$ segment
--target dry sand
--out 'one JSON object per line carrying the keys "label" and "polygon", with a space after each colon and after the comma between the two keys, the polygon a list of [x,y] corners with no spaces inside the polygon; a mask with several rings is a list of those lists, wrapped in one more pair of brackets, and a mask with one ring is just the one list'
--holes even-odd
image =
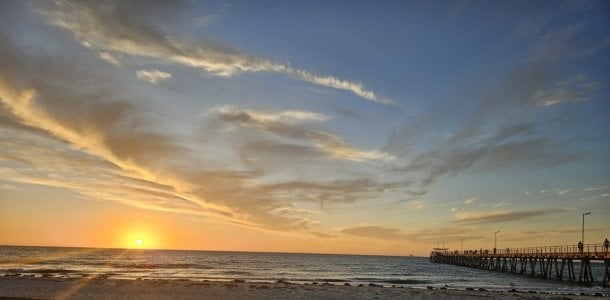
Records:
{"label": "dry sand", "polygon": [[[307,284],[230,282],[206,282],[163,280],[122,280],[95,278],[69,279],[49,278],[14,277],[0,277],[0,299],[480,299],[484,298],[491,299],[600,299],[602,295],[594,296],[560,295],[513,292],[469,291],[460,290],[420,289],[393,287],[367,286],[344,286],[321,284]],[[607,292],[604,296],[609,297]]]}

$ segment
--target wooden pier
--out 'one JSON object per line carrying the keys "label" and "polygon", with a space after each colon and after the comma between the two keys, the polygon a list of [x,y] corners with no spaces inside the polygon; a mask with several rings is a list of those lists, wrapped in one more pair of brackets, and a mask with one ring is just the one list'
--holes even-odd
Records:
{"label": "wooden pier", "polygon": [[[594,283],[593,273],[591,267],[591,261],[604,261],[604,277],[602,283],[604,287],[610,287],[610,256],[607,249],[601,244],[584,244],[582,250],[576,245],[539,247],[525,248],[512,248],[487,250],[481,249],[477,250],[451,251],[445,248],[434,248],[430,255],[431,262],[450,264],[467,267],[529,275],[540,278],[561,280],[565,279],[575,281],[578,272],[578,282],[585,285],[589,285]],[[580,262],[579,270],[575,270],[575,260]]]}

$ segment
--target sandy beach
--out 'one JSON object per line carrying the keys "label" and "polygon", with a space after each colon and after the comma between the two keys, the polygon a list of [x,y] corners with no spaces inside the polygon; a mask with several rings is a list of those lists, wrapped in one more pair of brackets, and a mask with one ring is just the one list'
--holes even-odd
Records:
{"label": "sandy beach", "polygon": [[577,295],[573,294],[545,294],[525,292],[499,292],[472,290],[430,289],[419,289],[385,286],[353,286],[322,284],[295,284],[282,282],[268,283],[255,283],[238,281],[230,282],[207,282],[179,280],[121,280],[92,277],[76,279],[15,277],[0,277],[0,299],[476,299],[480,298],[503,299],[598,299],[602,297],[608,297],[608,293],[602,294]]}

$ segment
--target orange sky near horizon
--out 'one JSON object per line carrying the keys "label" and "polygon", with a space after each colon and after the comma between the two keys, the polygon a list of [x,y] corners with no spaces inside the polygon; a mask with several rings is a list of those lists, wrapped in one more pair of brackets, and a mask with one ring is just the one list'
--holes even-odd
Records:
{"label": "orange sky near horizon", "polygon": [[[431,248],[429,243],[414,243],[409,245],[369,238],[339,237],[323,240],[300,234],[253,229],[242,226],[225,224],[203,218],[180,214],[147,210],[98,201],[88,201],[86,205],[82,205],[82,200],[71,198],[69,194],[63,194],[58,198],[33,194],[29,201],[24,201],[22,206],[6,205],[6,201],[0,200],[0,244],[11,245],[52,246],[111,248],[169,249],[186,250],[237,251],[272,252],[360,254],[408,256],[406,255],[427,256]],[[596,229],[595,222],[604,221],[605,217],[594,214],[587,216],[587,228],[594,227],[592,232],[587,231],[587,241],[601,242],[604,238],[603,232]],[[510,247],[518,247],[565,244],[563,237],[552,239],[545,239],[534,245],[526,239],[522,242],[510,241]],[[470,241],[466,238],[464,245],[466,249],[491,248],[493,237],[486,240]],[[444,240],[446,248],[461,249],[461,239]],[[501,232],[498,236],[499,247],[506,245]],[[443,244],[440,238],[435,242],[433,237],[429,237],[435,247]],[[144,243],[141,247],[136,244],[136,239],[142,239]],[[580,234],[580,230],[571,234],[576,239]],[[52,210],[41,202],[52,203]]]}

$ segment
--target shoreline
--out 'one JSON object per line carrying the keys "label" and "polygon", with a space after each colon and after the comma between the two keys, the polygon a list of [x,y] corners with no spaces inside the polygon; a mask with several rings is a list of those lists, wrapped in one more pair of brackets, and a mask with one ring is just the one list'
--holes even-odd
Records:
{"label": "shoreline", "polygon": [[406,299],[463,299],[482,298],[505,299],[597,299],[610,296],[610,290],[597,293],[579,294],[547,293],[528,291],[494,291],[474,289],[424,288],[425,289],[398,286],[394,287],[373,284],[367,285],[337,285],[328,283],[300,284],[281,281],[273,282],[249,282],[238,279],[231,281],[204,281],[153,279],[136,280],[108,279],[101,276],[76,279],[58,278],[4,276],[0,278],[0,299],[149,299],[153,298],[176,299],[320,299]]}

